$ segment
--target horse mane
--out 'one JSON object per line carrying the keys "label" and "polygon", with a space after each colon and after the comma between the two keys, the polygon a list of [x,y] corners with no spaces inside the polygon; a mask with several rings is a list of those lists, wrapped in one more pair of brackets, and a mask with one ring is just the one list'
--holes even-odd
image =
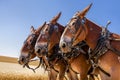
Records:
{"label": "horse mane", "polygon": [[[89,25],[89,26],[96,27],[97,30],[102,30],[102,27],[93,22],[87,18],[86,19],[86,20]],[[120,39],[120,35],[112,32],[110,32],[112,37],[115,38],[119,39],[118,38]]]}
{"label": "horse mane", "polygon": [[100,26],[87,18],[86,17],[86,21],[89,25],[87,26],[91,26],[94,27],[98,30],[102,30],[101,26]]}
{"label": "horse mane", "polygon": [[116,34],[117,33],[112,33],[112,36],[116,39],[120,39],[120,35]]}

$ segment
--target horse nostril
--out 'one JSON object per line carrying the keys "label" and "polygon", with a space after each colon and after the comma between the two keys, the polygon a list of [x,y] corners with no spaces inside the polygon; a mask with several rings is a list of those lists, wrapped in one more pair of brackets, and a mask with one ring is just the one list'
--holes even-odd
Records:
{"label": "horse nostril", "polygon": [[23,63],[25,60],[25,58],[23,56],[21,60]]}
{"label": "horse nostril", "polygon": [[66,44],[64,42],[62,45],[62,48],[65,48],[66,46]]}
{"label": "horse nostril", "polygon": [[38,48],[37,53],[40,53],[40,49],[39,50]]}
{"label": "horse nostril", "polygon": [[23,64],[25,61],[25,57],[21,56],[18,61],[19,64]]}

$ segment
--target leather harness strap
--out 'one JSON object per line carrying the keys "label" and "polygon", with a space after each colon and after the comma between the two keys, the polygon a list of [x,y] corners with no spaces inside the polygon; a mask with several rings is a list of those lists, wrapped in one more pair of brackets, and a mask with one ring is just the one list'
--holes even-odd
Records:
{"label": "leather harness strap", "polygon": [[110,41],[112,40],[116,41],[120,41],[120,39],[115,39],[110,37],[111,33],[105,28],[103,28],[101,34],[101,35],[98,41],[97,45],[95,49],[89,53],[90,57],[89,55],[89,60],[90,60],[92,65],[93,65],[94,68],[98,68],[97,67],[104,73],[109,76],[111,75],[108,73],[98,65],[98,61],[99,57],[103,55],[109,50],[113,51],[113,52],[119,56],[120,56],[120,51],[119,51],[111,46]]}

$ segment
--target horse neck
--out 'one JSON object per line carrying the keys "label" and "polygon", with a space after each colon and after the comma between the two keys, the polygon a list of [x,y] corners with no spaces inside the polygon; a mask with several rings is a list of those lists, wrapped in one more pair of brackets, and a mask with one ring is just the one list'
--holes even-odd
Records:
{"label": "horse neck", "polygon": [[98,39],[101,33],[102,28],[96,24],[91,21],[87,19],[86,20],[86,24],[88,31],[88,33],[85,40],[87,44],[88,44],[91,49],[94,49],[96,47]]}
{"label": "horse neck", "polygon": [[[58,44],[59,44],[60,39],[58,39],[58,36],[54,36],[56,37],[53,37],[50,41],[48,48],[48,51],[49,55],[47,56],[50,56],[54,54],[55,54],[54,51],[54,47]],[[56,35],[56,34],[55,33],[55,35]]]}

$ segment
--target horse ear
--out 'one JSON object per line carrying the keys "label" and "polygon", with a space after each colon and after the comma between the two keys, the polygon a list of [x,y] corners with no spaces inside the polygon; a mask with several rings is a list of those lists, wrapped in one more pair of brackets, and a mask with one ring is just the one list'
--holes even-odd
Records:
{"label": "horse ear", "polygon": [[78,16],[80,16],[80,18],[83,18],[87,13],[91,7],[92,6],[92,2],[90,5],[86,7],[83,11],[80,12]]}
{"label": "horse ear", "polygon": [[33,26],[32,25],[30,29],[31,33],[35,33],[35,30]]}
{"label": "horse ear", "polygon": [[46,24],[46,22],[44,22],[44,24],[42,26],[38,27],[39,28],[35,31],[39,33]]}
{"label": "horse ear", "polygon": [[55,24],[57,22],[61,15],[61,12],[60,12],[54,17],[53,18],[50,22],[51,23]]}

